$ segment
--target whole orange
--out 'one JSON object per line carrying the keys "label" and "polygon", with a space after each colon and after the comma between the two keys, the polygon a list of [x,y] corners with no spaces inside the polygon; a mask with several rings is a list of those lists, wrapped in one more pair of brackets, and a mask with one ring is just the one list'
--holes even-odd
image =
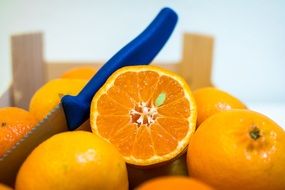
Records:
{"label": "whole orange", "polygon": [[92,78],[95,74],[97,70],[93,67],[89,66],[82,66],[80,67],[75,67],[66,71],[62,74],[60,78],[77,79],[83,79],[88,80]]}
{"label": "whole orange", "polygon": [[205,120],[197,130],[192,137],[188,148],[187,161],[190,176],[197,178],[221,190],[264,190],[268,189],[273,190],[285,190],[285,131],[273,121],[267,117],[259,113],[247,110],[231,110],[218,113]]}
{"label": "whole orange", "polygon": [[246,107],[242,102],[235,97],[228,93],[217,88],[213,87],[204,87],[206,88],[201,88],[194,91],[193,94],[196,102],[198,114],[197,117],[197,127],[206,119],[210,116],[221,111],[223,111],[233,109],[245,109]]}
{"label": "whole orange", "polygon": [[28,132],[36,125],[37,121],[34,115],[23,109],[15,107],[3,107],[5,108],[0,108],[0,157],[9,149],[14,145]]}
{"label": "whole orange", "polygon": [[197,190],[212,190],[214,189],[204,183],[192,178],[179,176],[169,176],[167,177],[162,177],[153,179],[146,182],[141,185],[136,189],[139,190],[175,190],[173,189],[182,190],[192,190],[190,189]]}
{"label": "whole orange", "polygon": [[95,135],[89,132],[79,131],[72,132],[66,132],[58,134],[45,141],[32,151],[21,167],[17,176],[16,183],[16,190],[85,190],[89,189],[120,190],[128,190],[128,182],[126,166],[123,158],[114,146]]}
{"label": "whole orange", "polygon": [[30,112],[34,114],[38,120],[42,120],[60,101],[63,96],[68,94],[69,95],[77,95],[82,89],[86,84],[88,82],[87,80],[75,79],[55,79],[50,81],[49,81],[36,91],[31,100],[29,108]]}

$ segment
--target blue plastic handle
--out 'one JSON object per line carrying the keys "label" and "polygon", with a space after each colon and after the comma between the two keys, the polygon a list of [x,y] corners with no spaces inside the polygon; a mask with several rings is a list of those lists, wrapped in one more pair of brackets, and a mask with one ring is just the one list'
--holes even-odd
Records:
{"label": "blue plastic handle", "polygon": [[104,64],[101,68],[87,84],[77,96],[72,96],[68,95],[64,96],[61,100],[65,114],[69,130],[73,130],[80,126],[84,122],[88,119],[90,112],[90,104],[94,95],[100,88],[105,82],[112,73],[118,69],[125,66],[136,65],[145,65],[149,64],[162,48],[169,38],[174,29],[178,19],[177,15],[172,9],[168,8],[163,8],[155,18],[150,24],[144,31],[115,54],[111,59]]}

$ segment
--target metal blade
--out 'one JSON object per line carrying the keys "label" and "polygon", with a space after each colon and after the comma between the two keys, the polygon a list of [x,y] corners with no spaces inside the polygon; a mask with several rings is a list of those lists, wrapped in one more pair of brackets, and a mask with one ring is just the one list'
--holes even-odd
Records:
{"label": "metal blade", "polygon": [[10,185],[14,185],[15,179],[18,171],[21,165],[29,154],[31,153],[33,149],[39,145],[42,142],[55,134],[68,130],[65,116],[64,111],[61,104],[56,107],[40,122],[27,134],[0,158],[0,182]]}

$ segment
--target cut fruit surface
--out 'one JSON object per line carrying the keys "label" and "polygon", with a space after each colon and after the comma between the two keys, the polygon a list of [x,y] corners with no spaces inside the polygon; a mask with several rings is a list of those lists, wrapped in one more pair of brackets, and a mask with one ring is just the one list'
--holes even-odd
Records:
{"label": "cut fruit surface", "polygon": [[184,79],[172,72],[153,66],[128,66],[120,69],[111,75],[102,88],[97,92],[92,101],[91,106],[91,110],[90,121],[93,132],[115,145],[128,163],[141,166],[159,163],[173,159],[184,151],[188,144],[191,136],[195,130],[197,114],[196,106],[190,89]]}

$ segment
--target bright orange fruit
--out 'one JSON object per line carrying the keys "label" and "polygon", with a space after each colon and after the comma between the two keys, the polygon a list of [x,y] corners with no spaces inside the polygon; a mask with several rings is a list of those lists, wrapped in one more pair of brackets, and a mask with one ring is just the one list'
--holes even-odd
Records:
{"label": "bright orange fruit", "polygon": [[38,120],[42,120],[54,107],[60,103],[61,98],[65,95],[77,95],[82,89],[86,84],[89,80],[75,79],[55,79],[50,81],[49,81],[36,91],[32,98],[30,102],[29,108],[30,112],[34,114]]}
{"label": "bright orange fruit", "polygon": [[214,190],[214,189],[202,182],[198,180],[192,178],[179,176],[168,176],[170,177],[165,177],[155,178],[144,183],[137,188],[137,190],[175,190],[173,189],[182,190]]}
{"label": "bright orange fruit", "polygon": [[183,152],[187,146],[196,126],[196,106],[191,92],[187,84],[181,77],[174,73],[154,66],[133,66],[120,69],[113,74],[96,94],[92,100],[90,120],[92,131],[116,146],[127,162],[136,165],[151,165],[172,159]]}
{"label": "bright orange fruit", "polygon": [[0,108],[0,157],[26,134],[36,125],[37,121],[33,114],[32,114],[27,111],[20,108],[12,107],[3,107],[5,108]]}
{"label": "bright orange fruit", "polygon": [[221,190],[262,190],[269,189],[280,190],[285,189],[285,134],[284,130],[269,118],[259,113],[247,110],[231,110],[218,113],[204,121],[194,134],[189,143],[187,158],[187,162],[190,176],[197,178]]}
{"label": "bright orange fruit", "polygon": [[90,80],[95,74],[97,70],[93,67],[89,66],[83,66],[81,67],[76,67],[68,70],[63,73],[60,77],[60,78],[71,79],[79,79]]}
{"label": "bright orange fruit", "polygon": [[76,131],[71,132],[66,132],[55,135],[45,141],[35,148],[22,165],[18,173],[16,180],[16,189],[19,190],[94,190],[100,189],[105,190],[128,190],[128,181],[126,164],[123,158],[114,146],[95,135],[90,132]]}
{"label": "bright orange fruit", "polygon": [[197,127],[206,119],[212,115],[221,111],[223,111],[233,109],[246,109],[246,106],[240,100],[228,93],[217,88],[213,87],[204,87],[193,91],[193,94],[196,102],[198,114],[197,119]]}

